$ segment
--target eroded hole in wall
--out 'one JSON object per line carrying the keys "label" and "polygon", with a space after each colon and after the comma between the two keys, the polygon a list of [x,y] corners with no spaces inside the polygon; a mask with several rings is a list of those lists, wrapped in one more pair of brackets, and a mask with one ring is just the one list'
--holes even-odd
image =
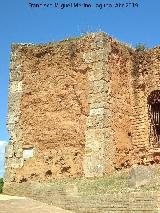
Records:
{"label": "eroded hole in wall", "polygon": [[131,132],[128,132],[128,136],[131,137],[132,136]]}
{"label": "eroded hole in wall", "polygon": [[27,182],[27,178],[21,177],[23,178],[19,181],[20,183]]}
{"label": "eroded hole in wall", "polygon": [[70,166],[66,166],[62,168],[61,171],[62,173],[69,172],[69,171],[71,167]]}
{"label": "eroded hole in wall", "polygon": [[52,171],[51,170],[47,170],[45,174],[45,176],[52,176]]}
{"label": "eroded hole in wall", "polygon": [[75,156],[78,156],[79,153],[77,152],[76,151]]}
{"label": "eroded hole in wall", "polygon": [[34,173],[31,173],[30,178],[38,177],[38,174]]}

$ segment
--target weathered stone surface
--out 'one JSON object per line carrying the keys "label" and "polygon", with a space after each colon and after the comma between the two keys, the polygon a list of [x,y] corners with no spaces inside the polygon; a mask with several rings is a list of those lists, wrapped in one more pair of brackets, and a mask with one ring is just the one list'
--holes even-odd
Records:
{"label": "weathered stone surface", "polygon": [[[111,124],[111,119],[108,118],[106,123],[106,115],[107,111],[106,108],[108,108],[108,112],[110,112],[110,103],[106,102],[107,96],[107,92],[111,86],[109,80],[107,83],[105,80],[107,70],[108,70],[106,62],[111,51],[111,47],[106,38],[103,34],[100,34],[100,37],[95,37],[95,40],[92,45],[96,48],[98,47],[101,49],[96,51],[85,53],[85,62],[91,64],[91,71],[89,72],[90,88],[89,92],[90,96],[88,101],[90,110],[87,120],[86,141],[85,145],[84,168],[85,177],[103,176],[104,172],[105,172],[106,168],[105,158],[107,154],[105,156],[106,148],[106,136],[104,132],[104,127],[106,131],[107,129]],[[109,164],[111,159],[107,159]]]}
{"label": "weathered stone surface", "polygon": [[87,120],[87,124],[88,128],[96,128],[94,127],[100,128],[104,128],[105,124],[104,126],[104,120],[103,115],[98,115],[96,116],[90,116]]}
{"label": "weathered stone surface", "polygon": [[12,124],[16,124],[18,122],[19,118],[19,114],[14,113],[10,113],[10,115],[8,119],[8,123],[9,125]]}
{"label": "weathered stone surface", "polygon": [[89,100],[89,104],[98,104],[96,103],[100,104],[105,102],[106,100],[106,92],[103,92],[94,94],[93,93],[88,95],[90,96],[88,98]]}
{"label": "weathered stone surface", "polygon": [[104,156],[103,155],[99,156],[96,152],[93,154],[93,150],[90,154],[86,154],[84,161],[84,168],[85,176],[88,177],[94,177],[103,176],[105,171],[105,163],[103,162],[104,158]]}
{"label": "weathered stone surface", "polygon": [[107,61],[107,56],[109,51],[106,51],[102,49],[103,50],[98,50],[86,53],[84,53],[83,57],[86,63],[92,63],[100,61]]}
{"label": "weathered stone surface", "polygon": [[78,188],[76,184],[67,184],[65,187],[65,191],[67,196],[78,196],[79,195]]}
{"label": "weathered stone surface", "polygon": [[13,81],[12,83],[11,81],[10,88],[11,92],[12,90],[12,93],[17,92],[22,92],[22,81]]}
{"label": "weathered stone surface", "polygon": [[5,153],[7,158],[9,158],[13,157],[13,152],[14,146],[12,144],[8,144],[6,147],[6,149]]}
{"label": "weathered stone surface", "polygon": [[96,128],[97,129],[89,129],[87,130],[85,136],[87,141],[88,140],[94,140],[92,141],[97,140],[103,142],[105,138],[105,134],[106,134],[104,129],[100,129]]}
{"label": "weathered stone surface", "polygon": [[105,109],[101,107],[102,108],[91,109],[90,112],[90,116],[104,115],[105,113]]}
{"label": "weathered stone surface", "polygon": [[139,166],[132,168],[129,175],[129,187],[138,187],[142,186],[147,185],[153,182],[154,178],[154,173],[153,168],[152,170],[150,166],[146,166],[140,165]]}
{"label": "weathered stone surface", "polygon": [[15,168],[13,169],[17,168],[21,168],[23,165],[23,163],[24,159],[22,158],[18,158],[17,156],[17,159],[15,155],[14,157],[10,158],[8,158],[6,162],[5,167],[5,168],[9,169],[7,168]]}

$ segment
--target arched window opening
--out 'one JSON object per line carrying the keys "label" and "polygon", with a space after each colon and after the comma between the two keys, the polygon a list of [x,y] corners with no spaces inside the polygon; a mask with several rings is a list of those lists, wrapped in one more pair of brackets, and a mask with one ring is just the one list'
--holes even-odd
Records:
{"label": "arched window opening", "polygon": [[[148,98],[149,111],[150,123],[150,137],[151,139],[151,135],[155,136],[154,137],[155,144],[158,146],[160,146],[160,91],[158,90],[152,92],[151,93]],[[152,132],[153,134],[151,134]]]}

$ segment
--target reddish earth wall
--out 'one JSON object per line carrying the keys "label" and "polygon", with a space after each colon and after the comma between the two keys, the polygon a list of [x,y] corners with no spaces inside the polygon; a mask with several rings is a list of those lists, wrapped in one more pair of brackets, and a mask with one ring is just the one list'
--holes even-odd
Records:
{"label": "reddish earth wall", "polygon": [[[24,92],[22,97],[21,108],[22,115],[21,120],[23,123],[23,136],[24,146],[30,143],[35,147],[35,154],[33,159],[26,163],[29,167],[24,166],[24,172],[22,168],[22,174],[28,173],[40,176],[39,179],[48,178],[74,176],[80,176],[83,174],[82,163],[82,159],[84,154],[85,138],[84,134],[86,123],[86,118],[88,111],[87,98],[88,94],[87,90],[88,86],[86,71],[86,68],[81,67],[83,62],[80,55],[84,47],[80,48],[80,44],[76,45],[71,43],[65,43],[58,47],[58,45],[49,48],[47,47],[40,48],[34,47],[28,47],[24,58],[32,57],[31,64],[29,60],[25,60],[24,69],[23,71],[24,75],[23,83],[26,87],[24,85]],[[69,49],[73,47],[73,51]],[[37,159],[39,165],[37,167]]]}
{"label": "reddish earth wall", "polygon": [[42,46],[36,46],[28,45],[20,46],[15,47],[20,49],[23,67],[21,71],[23,74],[22,85],[23,83],[23,91],[20,108],[21,114],[19,122],[21,126],[22,134],[22,149],[25,148],[33,147],[34,151],[34,156],[26,161],[24,163],[23,167],[17,170],[17,180],[34,178],[42,179],[58,177],[75,176],[80,176],[83,174],[82,163],[82,159],[84,154],[85,138],[84,132],[86,125],[86,119],[88,112],[88,106],[87,101],[88,93],[87,66],[83,66],[82,53],[87,48],[87,39],[79,42],[63,42],[59,44]]}
{"label": "reddish earth wall", "polygon": [[114,131],[114,143],[116,148],[116,152],[114,156],[114,168],[118,169],[129,166],[129,161],[131,156],[128,155],[132,147],[132,129],[131,124],[132,108],[131,95],[132,97],[131,82],[131,74],[132,66],[131,55],[126,47],[114,41],[111,42],[112,50],[110,55],[108,64],[109,64],[112,73],[111,78],[112,104],[111,108],[112,118],[112,128]]}

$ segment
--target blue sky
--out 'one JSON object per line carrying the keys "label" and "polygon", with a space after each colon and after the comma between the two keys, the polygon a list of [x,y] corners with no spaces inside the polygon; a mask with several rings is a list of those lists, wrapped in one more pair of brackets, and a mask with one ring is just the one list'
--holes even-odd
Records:
{"label": "blue sky", "polygon": [[[13,0],[15,1],[7,0],[0,0],[0,141],[9,141],[9,136],[6,127],[6,116],[7,112],[8,90],[9,67],[10,53],[10,49],[11,43],[44,43],[57,41],[69,37],[75,37],[87,32],[104,31],[121,41],[126,42],[134,46],[138,43],[143,43],[148,47],[153,47],[159,45],[160,41],[160,29],[159,25],[160,19],[160,0],[137,0],[133,1],[125,0],[85,0],[87,1],[79,0],[63,0],[65,1],[59,0],[56,1],[52,0]],[[95,7],[89,8],[84,8],[58,9],[50,7],[51,8],[30,8],[28,3],[55,3],[77,2],[81,3],[86,2],[93,5],[96,3],[124,3],[135,2],[139,3],[139,7],[133,8],[134,7],[122,8],[105,8],[101,10]],[[3,154],[1,154],[0,161],[0,171],[3,166]],[[0,145],[0,153],[2,153],[2,145]]]}

